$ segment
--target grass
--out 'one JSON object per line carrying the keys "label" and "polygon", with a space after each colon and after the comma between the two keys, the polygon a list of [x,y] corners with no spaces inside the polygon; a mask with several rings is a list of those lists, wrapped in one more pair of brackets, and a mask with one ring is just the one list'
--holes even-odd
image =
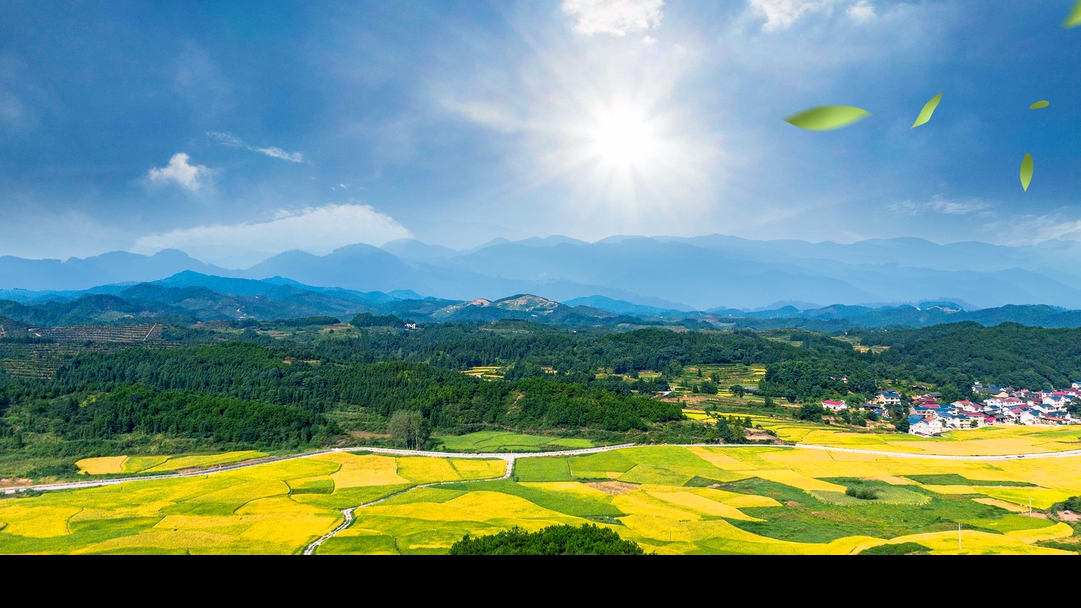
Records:
{"label": "grass", "polygon": [[516,460],[514,474],[518,480],[526,482],[546,482],[573,481],[574,478],[571,473],[569,460],[565,458],[525,458]]}
{"label": "grass", "polygon": [[977,480],[969,479],[953,473],[947,474],[919,475],[908,475],[907,478],[923,485],[941,485],[972,486],[1011,487],[1009,486],[1022,487],[1037,487],[1030,483],[1008,480]]}
{"label": "grass", "polygon": [[549,437],[498,431],[481,431],[464,435],[433,437],[438,449],[453,452],[532,452],[551,451],[595,447],[589,439]]}
{"label": "grass", "polygon": [[929,547],[913,542],[901,542],[903,543],[887,544],[873,546],[860,552],[859,555],[915,555],[928,554],[932,551]]}

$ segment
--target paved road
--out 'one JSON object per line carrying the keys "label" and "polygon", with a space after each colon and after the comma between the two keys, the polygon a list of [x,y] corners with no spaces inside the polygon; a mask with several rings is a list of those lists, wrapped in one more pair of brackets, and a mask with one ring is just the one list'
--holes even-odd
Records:
{"label": "paved road", "polygon": [[[25,486],[3,489],[4,494],[12,494],[29,490],[42,491],[56,491],[108,486],[141,481],[203,476],[265,464],[334,453],[362,451],[397,456],[408,456],[473,459],[499,459],[507,462],[503,476],[478,480],[435,482],[413,486],[371,502],[342,510],[344,521],[333,530],[314,541],[305,548],[303,555],[311,555],[325,542],[349,527],[353,523],[356,509],[375,505],[414,489],[449,484],[482,482],[509,478],[513,473],[515,460],[525,458],[586,455],[622,449],[631,449],[645,446],[638,444],[622,444],[602,447],[545,452],[509,453],[460,453],[423,451],[370,447],[342,448],[323,450],[302,454],[222,465],[212,468],[189,472]],[[805,449],[900,458],[965,461],[995,461],[1025,459],[1058,458],[1081,456],[1081,450],[1027,454],[993,455],[943,455],[894,452],[803,444],[769,446],[784,449]],[[673,444],[673,447],[718,447],[718,444]],[[723,447],[730,448],[765,447],[761,444],[731,444]]]}
{"label": "paved road", "polygon": [[636,444],[622,444],[610,446],[550,452],[513,453],[462,453],[423,451],[370,447],[338,448],[280,457],[267,458],[221,465],[215,467],[180,473],[166,473],[155,475],[139,476],[11,487],[2,489],[4,494],[12,494],[29,490],[42,491],[57,491],[117,485],[130,482],[190,477],[196,477],[271,463],[342,452],[369,452],[399,456],[411,456],[474,459],[499,459],[511,462],[518,458],[582,455],[632,447]]}
{"label": "paved road", "polygon": [[[474,459],[499,459],[507,461],[512,470],[514,460],[526,458],[585,455],[621,449],[630,449],[647,446],[639,444],[622,444],[592,448],[544,452],[506,453],[462,453],[423,451],[370,447],[342,448],[323,450],[301,454],[221,465],[217,467],[188,472],[46,484],[2,488],[2,493],[11,494],[31,490],[43,492],[109,486],[141,481],[203,476],[265,464],[340,452],[368,452],[399,456],[411,456]],[[994,455],[942,455],[871,450],[804,444],[790,445],[774,445],[769,447],[788,449],[805,449],[902,458],[965,461],[996,461],[1026,459],[1059,458],[1081,456],[1081,450],[1024,454]],[[664,444],[673,447],[720,447],[716,444]],[[731,444],[723,446],[728,449],[740,448],[766,447],[761,444]]]}
{"label": "paved road", "polygon": [[[349,527],[354,519],[354,512],[358,509],[378,504],[414,489],[450,484],[473,483],[506,479],[512,475],[514,469],[515,457],[506,455],[499,456],[507,461],[505,472],[502,476],[475,480],[462,480],[426,483],[410,487],[373,501],[358,506],[345,509],[341,511],[344,517],[344,522],[330,532],[324,535],[307,546],[302,555],[311,555],[324,543]],[[438,454],[429,452],[424,455]],[[404,451],[397,450],[393,453]],[[446,452],[441,454],[446,457]]]}

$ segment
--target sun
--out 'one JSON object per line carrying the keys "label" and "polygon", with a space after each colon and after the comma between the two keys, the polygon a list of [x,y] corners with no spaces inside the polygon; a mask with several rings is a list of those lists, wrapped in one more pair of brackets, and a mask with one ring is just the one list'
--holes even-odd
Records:
{"label": "sun", "polygon": [[596,113],[596,121],[591,134],[593,156],[605,164],[615,168],[631,168],[644,164],[655,150],[655,141],[645,116],[628,107],[615,107]]}

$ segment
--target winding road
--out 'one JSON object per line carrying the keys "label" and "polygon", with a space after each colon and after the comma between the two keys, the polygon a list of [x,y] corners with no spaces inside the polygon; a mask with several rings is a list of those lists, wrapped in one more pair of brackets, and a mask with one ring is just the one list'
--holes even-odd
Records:
{"label": "winding road", "polygon": [[[144,481],[203,476],[267,464],[334,453],[365,452],[397,456],[430,457],[466,459],[497,459],[507,461],[506,469],[503,476],[483,479],[436,482],[415,485],[379,499],[343,510],[344,522],[334,529],[311,543],[304,550],[303,555],[311,555],[328,540],[348,528],[354,520],[354,513],[358,509],[378,504],[414,489],[448,484],[475,483],[509,478],[513,473],[516,459],[531,458],[586,455],[624,449],[652,447],[648,444],[621,444],[591,448],[544,452],[504,453],[462,453],[425,451],[372,447],[338,448],[287,456],[261,459],[218,466],[202,470],[153,475],[11,487],[2,489],[3,494],[13,494],[32,490],[42,492],[81,489]],[[948,455],[895,452],[805,444],[785,445],[739,444],[657,444],[672,447],[722,447],[729,449],[773,447],[783,449],[803,449],[898,458],[962,461],[997,461],[1027,459],[1062,458],[1081,456],[1081,450],[1003,455]]]}

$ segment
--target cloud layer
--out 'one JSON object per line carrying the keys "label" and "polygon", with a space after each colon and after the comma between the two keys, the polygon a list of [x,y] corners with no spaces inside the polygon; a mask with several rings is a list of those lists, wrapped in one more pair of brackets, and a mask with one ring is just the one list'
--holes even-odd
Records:
{"label": "cloud layer", "polygon": [[143,237],[136,240],[136,251],[150,252],[168,248],[178,249],[220,247],[277,253],[290,250],[301,250],[316,254],[325,254],[345,245],[363,243],[379,246],[391,240],[412,237],[411,233],[391,217],[376,211],[369,205],[345,204],[303,209],[295,213],[280,211],[272,220],[259,223],[244,223],[233,225],[213,225],[177,230]]}
{"label": "cloud layer", "polygon": [[587,35],[603,33],[619,36],[651,29],[659,26],[663,17],[664,0],[563,0],[562,10],[565,14],[576,19],[576,30]]}
{"label": "cloud layer", "polygon": [[185,153],[178,153],[172,156],[167,166],[160,168],[150,168],[148,178],[152,183],[161,184],[172,183],[192,192],[196,192],[205,185],[209,178],[211,172],[207,167],[199,165],[193,165],[189,163],[190,157]]}
{"label": "cloud layer", "polygon": [[305,159],[301,152],[288,152],[280,148],[273,146],[262,148],[248,144],[231,133],[215,132],[211,131],[206,133],[207,136],[216,140],[223,145],[241,148],[281,160],[297,163],[304,163]]}

